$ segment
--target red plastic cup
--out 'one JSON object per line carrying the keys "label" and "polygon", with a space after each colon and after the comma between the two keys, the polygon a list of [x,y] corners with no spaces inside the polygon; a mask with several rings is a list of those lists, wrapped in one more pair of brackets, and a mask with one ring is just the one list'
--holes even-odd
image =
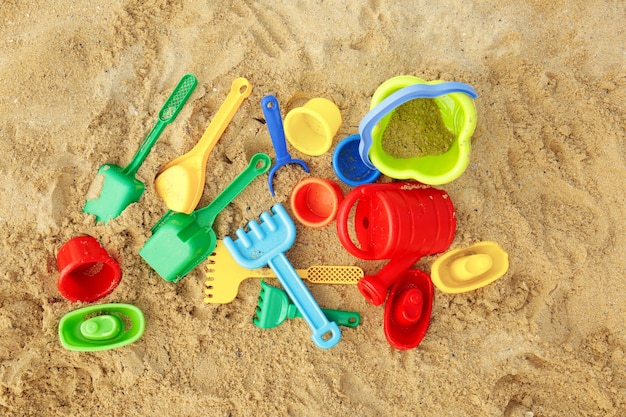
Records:
{"label": "red plastic cup", "polygon": [[423,338],[429,325],[434,297],[434,288],[430,277],[425,273],[416,269],[411,269],[404,272],[392,286],[385,308],[384,321],[384,333],[389,343],[396,349],[405,350],[417,347]]}
{"label": "red plastic cup", "polygon": [[121,277],[121,269],[119,265],[107,252],[95,238],[86,235],[73,238],[61,246],[57,255],[57,264],[60,274],[57,283],[58,290],[64,298],[72,302],[93,302],[109,294],[119,284]]}
{"label": "red plastic cup", "polygon": [[290,201],[291,208],[295,216],[300,222],[306,226],[314,228],[320,228],[326,226],[335,219],[339,205],[343,198],[343,194],[341,189],[333,180],[309,177],[303,179],[293,188]]}

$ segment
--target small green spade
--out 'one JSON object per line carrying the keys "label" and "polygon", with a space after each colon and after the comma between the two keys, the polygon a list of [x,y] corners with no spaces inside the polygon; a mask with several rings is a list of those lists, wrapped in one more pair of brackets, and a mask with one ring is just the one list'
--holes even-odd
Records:
{"label": "small green spade", "polygon": [[[105,223],[119,216],[126,207],[140,199],[145,189],[145,185],[134,177],[166,126],[174,120],[197,85],[197,78],[191,74],[186,74],[181,79],[159,112],[159,119],[142,143],[131,161],[125,168],[112,164],[105,164],[101,166],[91,187],[83,212],[96,216],[96,221]],[[93,189],[96,196],[90,199]]]}

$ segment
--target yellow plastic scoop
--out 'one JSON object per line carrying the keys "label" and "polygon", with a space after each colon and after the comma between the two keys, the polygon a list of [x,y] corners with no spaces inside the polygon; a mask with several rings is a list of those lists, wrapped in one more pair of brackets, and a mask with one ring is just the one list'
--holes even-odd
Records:
{"label": "yellow plastic scoop", "polygon": [[[236,298],[240,284],[244,280],[248,278],[277,278],[271,268],[263,268],[252,270],[247,269],[239,265],[231,255],[221,240],[218,240],[213,253],[208,259],[205,287],[206,285],[204,302],[208,304],[222,304],[231,302]],[[295,271],[302,278],[312,283],[327,284],[356,284],[365,274],[359,266],[312,266],[305,270],[299,269]]]}
{"label": "yellow plastic scoop", "polygon": [[169,210],[189,214],[195,209],[201,197],[205,185],[207,160],[210,153],[245,98],[251,94],[252,88],[248,80],[244,78],[237,78],[232,84],[231,89],[224,102],[217,112],[198,143],[191,151],[173,160],[163,167],[158,173],[154,183],[156,191],[165,202]]}
{"label": "yellow plastic scoop", "polygon": [[496,242],[479,242],[469,247],[450,251],[438,257],[433,263],[431,270],[431,278],[436,287],[444,293],[459,293],[471,291],[485,286],[503,276],[507,271],[509,266],[508,255]]}

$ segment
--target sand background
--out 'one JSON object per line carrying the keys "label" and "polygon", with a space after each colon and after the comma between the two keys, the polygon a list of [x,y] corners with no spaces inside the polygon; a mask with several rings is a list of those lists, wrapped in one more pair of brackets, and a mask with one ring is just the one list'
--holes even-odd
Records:
{"label": "sand background", "polygon": [[[626,6],[622,1],[520,2],[404,1],[226,1],[4,1],[0,6],[0,227],[2,251],[0,290],[0,416],[267,416],[286,415],[301,416],[626,416],[625,236]],[[237,76],[248,78],[254,87],[210,156],[202,207],[247,165],[247,158],[259,150],[274,155],[258,101],[268,93],[278,97],[283,113],[313,97],[328,97],[340,107],[344,121],[334,143],[356,131],[376,87],[393,76],[406,75],[470,83],[477,91],[478,124],[473,139],[470,167],[459,179],[445,186],[457,210],[458,230],[451,248],[465,247],[482,240],[497,240],[510,253],[510,269],[504,277],[483,289],[455,296],[437,291],[430,328],[419,348],[401,352],[390,347],[383,334],[383,308],[369,305],[353,286],[309,286],[321,306],[359,311],[364,319],[360,328],[344,330],[340,344],[327,351],[314,347],[304,321],[290,321],[273,330],[260,330],[251,324],[259,289],[258,281],[245,280],[235,301],[224,305],[203,304],[204,265],[176,285],[161,280],[137,254],[152,226],[166,210],[151,184],[157,169],[196,144]],[[131,346],[98,353],[69,352],[60,345],[56,331],[61,316],[83,305],[63,300],[56,287],[56,252],[65,241],[80,234],[94,235],[121,263],[124,275],[119,286],[101,302],[127,302],[142,308],[148,323],[143,338]],[[137,175],[148,187],[142,199],[104,227],[82,212],[85,195],[101,163],[126,165],[157,118],[157,112],[181,76],[189,71],[197,76],[200,84],[174,123],[168,126]],[[277,202],[286,202],[292,186],[305,175],[296,165],[282,168],[275,180],[276,198],[270,196],[265,178],[256,179],[217,219],[214,230],[222,238]],[[299,226],[296,243],[287,255],[295,266],[355,264],[374,274],[381,264],[353,259],[340,245],[333,226],[316,231]],[[313,176],[335,179],[329,154],[311,158],[290,148],[292,155],[307,160]],[[433,257],[426,257],[416,265],[429,273]]]}

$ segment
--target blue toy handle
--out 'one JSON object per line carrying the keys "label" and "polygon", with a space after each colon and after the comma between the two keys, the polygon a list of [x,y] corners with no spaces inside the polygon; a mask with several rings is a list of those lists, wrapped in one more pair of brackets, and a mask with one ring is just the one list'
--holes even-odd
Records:
{"label": "blue toy handle", "polygon": [[261,103],[263,113],[266,120],[267,126],[276,155],[276,164],[277,166],[282,164],[282,162],[291,160],[291,156],[288,152],[287,147],[283,124],[281,117],[280,109],[277,98],[272,95],[268,95],[262,98]]}
{"label": "blue toy handle", "polygon": [[368,112],[359,124],[359,130],[361,141],[359,144],[359,153],[362,160],[365,165],[372,169],[377,169],[371,161],[369,157],[369,151],[373,142],[372,135],[372,130],[381,120],[397,107],[413,99],[420,98],[433,98],[452,93],[464,93],[474,99],[477,97],[477,93],[470,85],[459,82],[444,82],[437,84],[416,84],[405,87],[395,92],[386,98]]}
{"label": "blue toy handle", "polygon": [[273,185],[273,178],[278,169],[284,165],[291,163],[299,163],[308,174],[309,169],[305,162],[299,159],[293,159],[287,149],[286,139],[284,129],[283,122],[281,118],[280,109],[278,102],[275,96],[271,95],[267,95],[261,99],[261,106],[276,155],[275,159],[276,163],[270,171],[268,178],[269,189],[272,196],[275,196]]}
{"label": "blue toy handle", "polygon": [[285,291],[302,315],[304,319],[313,332],[311,338],[317,346],[323,349],[327,349],[332,347],[338,343],[341,337],[341,332],[336,322],[329,321],[289,261],[283,252],[269,259],[268,264],[275,273],[281,285]]}

